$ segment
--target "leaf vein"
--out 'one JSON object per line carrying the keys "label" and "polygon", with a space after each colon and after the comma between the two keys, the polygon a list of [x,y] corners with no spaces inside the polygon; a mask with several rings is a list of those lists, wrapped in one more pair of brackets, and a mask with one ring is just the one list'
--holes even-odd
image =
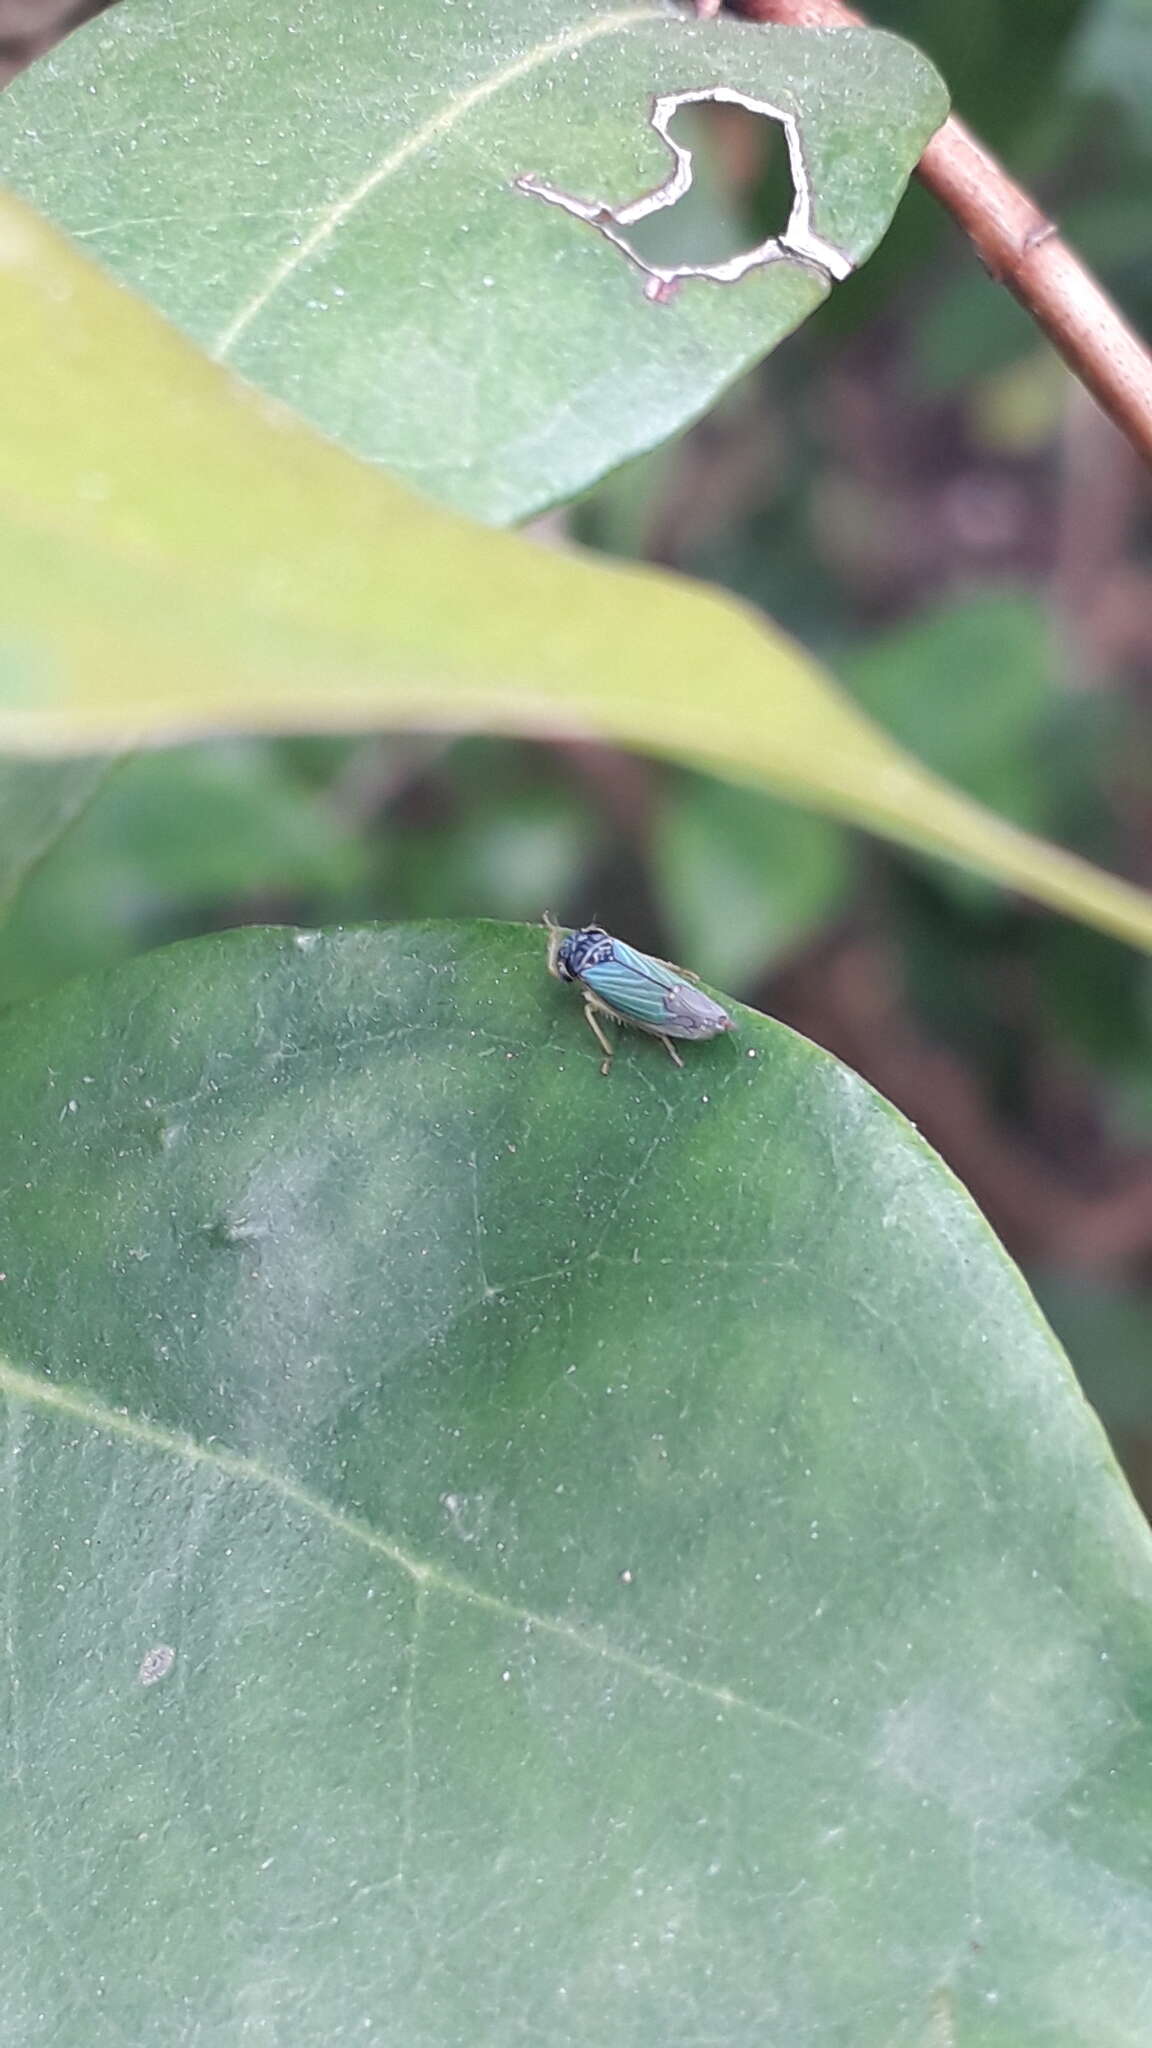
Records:
{"label": "leaf vein", "polygon": [[860,1761],[866,1761],[849,1742],[723,1687],[658,1664],[557,1617],[543,1614],[478,1587],[409,1552],[382,1533],[260,1461],[216,1444],[201,1444],[197,1439],[110,1407],[71,1386],[37,1377],[0,1358],[0,1395],[16,1406],[24,1405],[63,1415],[105,1436],[117,1437],[144,1449],[213,1468],[225,1476],[260,1487],[348,1539],[386,1559],[419,1587],[473,1606],[602,1660],[659,1690],[695,1696],[723,1709],[743,1712]]}
{"label": "leaf vein", "polygon": [[476,106],[555,59],[572,54],[583,45],[639,22],[664,18],[662,10],[650,4],[630,6],[563,32],[548,42],[536,45],[512,62],[455,95],[383,157],[362,179],[330,206],[303,240],[281,258],[265,279],[223,329],[210,350],[217,358],[225,358],[279,289],[321,248],[377,189],[408,162],[445,135]]}

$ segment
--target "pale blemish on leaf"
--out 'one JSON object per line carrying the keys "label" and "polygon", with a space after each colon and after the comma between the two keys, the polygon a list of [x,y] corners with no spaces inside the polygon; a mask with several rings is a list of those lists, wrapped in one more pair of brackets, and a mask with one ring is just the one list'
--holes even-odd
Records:
{"label": "pale blemish on leaf", "polygon": [[137,1673],[137,1682],[143,1686],[150,1686],[166,1678],[174,1667],[176,1651],[170,1645],[160,1644],[149,1650],[142,1660]]}

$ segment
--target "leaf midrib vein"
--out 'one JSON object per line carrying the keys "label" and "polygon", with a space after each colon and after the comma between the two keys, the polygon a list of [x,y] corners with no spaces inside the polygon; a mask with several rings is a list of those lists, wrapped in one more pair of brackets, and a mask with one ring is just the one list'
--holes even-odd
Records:
{"label": "leaf midrib vein", "polygon": [[737,1710],[853,1757],[856,1753],[845,1741],[725,1688],[663,1667],[555,1617],[539,1613],[476,1586],[408,1552],[374,1528],[258,1460],[194,1438],[105,1405],[73,1387],[27,1373],[0,1356],[0,1397],[66,1417],[98,1433],[219,1472],[229,1478],[255,1485],[308,1514],[349,1541],[359,1543],[404,1573],[419,1589],[433,1591],[548,1635],[586,1654],[594,1655],[643,1681],[706,1700],[722,1708]]}
{"label": "leaf midrib vein", "polygon": [[534,46],[513,61],[451,97],[372,167],[356,184],[328,207],[305,237],[275,264],[264,280],[221,331],[209,352],[224,360],[280,288],[332,238],[357,209],[389,178],[446,134],[480,104],[554,60],[565,57],[594,40],[617,33],[637,23],[666,18],[662,7],[649,4],[630,6],[569,29],[549,41]]}

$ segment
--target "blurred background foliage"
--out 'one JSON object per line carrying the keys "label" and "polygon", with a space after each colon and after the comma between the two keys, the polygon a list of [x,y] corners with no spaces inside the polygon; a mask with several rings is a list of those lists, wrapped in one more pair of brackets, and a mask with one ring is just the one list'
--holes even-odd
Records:
{"label": "blurred background foliage", "polygon": [[[20,876],[0,871],[0,1001],[14,1001],[143,947],[230,924],[468,915],[601,921],[791,1023],[845,1059],[903,1108],[955,1167],[1031,1280],[1111,1431],[1143,1502],[1152,1510],[1152,969],[1137,954],[956,872],[892,851],[779,802],[594,746],[435,739],[226,741],[78,767],[68,829]],[[850,691],[922,758],[995,809],[1152,887],[1152,491],[1139,465],[939,211],[914,189],[877,257],[790,342],[679,442],[608,478],[582,502],[544,521],[547,538],[656,562],[719,583],[764,608],[828,660]],[[950,81],[958,108],[1059,219],[1139,328],[1152,335],[1152,0],[876,0],[871,17],[921,43]],[[712,108],[694,220],[680,222],[679,260],[770,232],[787,206],[780,154],[766,123]],[[0,0],[0,57],[9,71],[93,6],[62,11],[59,0]]]}

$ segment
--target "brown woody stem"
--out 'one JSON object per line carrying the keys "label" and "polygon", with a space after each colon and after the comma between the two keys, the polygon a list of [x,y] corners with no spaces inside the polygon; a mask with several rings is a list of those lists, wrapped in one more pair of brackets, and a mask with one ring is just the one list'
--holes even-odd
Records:
{"label": "brown woody stem", "polygon": [[[916,173],[965,230],[990,274],[1014,293],[1107,414],[1146,461],[1152,464],[1152,357],[1105,292],[1064,241],[1056,227],[960,120],[951,117],[926,147]],[[732,11],[757,22],[828,29],[864,25],[864,18],[839,0],[728,0]]]}

